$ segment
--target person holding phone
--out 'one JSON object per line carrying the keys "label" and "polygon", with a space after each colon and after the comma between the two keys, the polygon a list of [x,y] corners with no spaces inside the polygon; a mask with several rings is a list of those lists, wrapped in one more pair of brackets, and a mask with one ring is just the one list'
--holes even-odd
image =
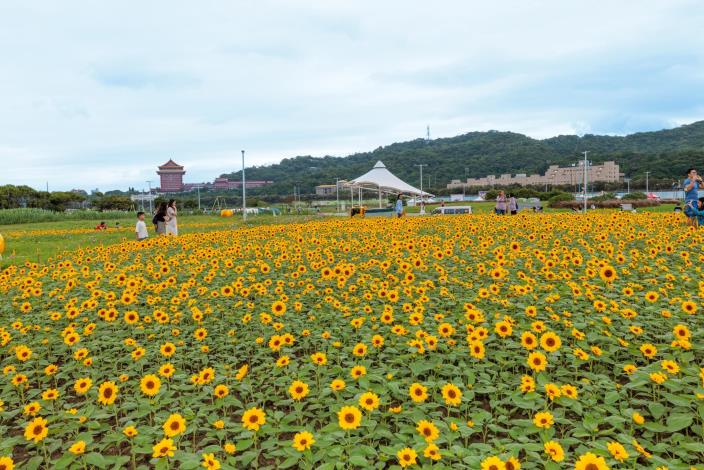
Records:
{"label": "person holding phone", "polygon": [[687,177],[684,181],[683,185],[684,187],[685,197],[684,204],[685,202],[684,212],[688,219],[688,225],[697,225],[697,215],[698,193],[699,189],[704,183],[702,179],[698,174],[696,168],[689,168],[687,171]]}

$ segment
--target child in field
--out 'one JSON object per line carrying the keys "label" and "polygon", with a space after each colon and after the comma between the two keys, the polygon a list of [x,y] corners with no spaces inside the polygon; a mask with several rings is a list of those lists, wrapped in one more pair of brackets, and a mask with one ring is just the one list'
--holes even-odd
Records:
{"label": "child in field", "polygon": [[136,240],[141,241],[148,238],[148,234],[146,224],[144,220],[145,213],[140,211],[137,214],[138,221],[137,221],[135,229],[136,235]]}
{"label": "child in field", "polygon": [[688,201],[685,207],[685,213],[691,220],[690,224],[696,226],[704,227],[704,196],[694,201]]}

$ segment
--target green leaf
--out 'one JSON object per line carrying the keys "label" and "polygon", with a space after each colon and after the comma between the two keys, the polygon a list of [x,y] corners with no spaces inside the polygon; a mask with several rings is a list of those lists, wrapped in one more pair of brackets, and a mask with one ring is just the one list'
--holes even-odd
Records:
{"label": "green leaf", "polygon": [[106,468],[108,464],[102,454],[94,452],[90,453],[85,455],[85,460],[87,464],[95,466],[99,468]]}
{"label": "green leaf", "polygon": [[677,406],[689,407],[693,403],[693,398],[687,395],[679,395],[668,393],[661,394],[671,403]]}
{"label": "green leaf", "polygon": [[704,443],[698,442],[686,442],[688,443],[683,443],[678,446],[682,448],[689,451],[696,452],[704,453]]}
{"label": "green leaf", "polygon": [[66,468],[75,460],[75,455],[69,452],[67,452],[60,458],[52,463],[52,468],[59,470]]}
{"label": "green leaf", "polygon": [[283,469],[292,467],[298,463],[300,458],[299,456],[291,456],[276,466]]}
{"label": "green leaf", "polygon": [[692,424],[693,420],[693,416],[690,414],[673,414],[668,417],[667,422],[667,430],[670,432],[675,432],[679,431],[688,427]]}
{"label": "green leaf", "polygon": [[619,393],[615,391],[611,391],[606,394],[604,398],[604,403],[607,404],[613,404],[617,402],[620,398],[620,397]]}
{"label": "green leaf", "polygon": [[361,467],[367,467],[368,463],[367,459],[363,456],[358,454],[353,454],[355,455],[351,455],[349,460],[350,464]]}
{"label": "green leaf", "polygon": [[652,402],[648,404],[648,408],[651,414],[655,419],[659,419],[665,413],[666,409],[662,404],[656,402]]}

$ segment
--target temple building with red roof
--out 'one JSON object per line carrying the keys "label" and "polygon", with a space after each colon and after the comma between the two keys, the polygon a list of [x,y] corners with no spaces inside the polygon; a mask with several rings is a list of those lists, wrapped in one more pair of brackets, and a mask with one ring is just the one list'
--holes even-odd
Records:
{"label": "temple building with red roof", "polygon": [[[186,173],[184,167],[170,159],[165,163],[158,167],[157,173],[160,177],[160,186],[157,190],[162,193],[175,193],[192,191],[197,188],[209,190],[232,190],[241,188],[242,185],[240,180],[233,181],[223,177],[217,177],[213,182],[201,183],[183,183],[183,175]],[[273,183],[273,181],[266,180],[246,180],[246,189],[257,188]]]}
{"label": "temple building with red roof", "polygon": [[183,166],[177,164],[170,158],[166,163],[158,167],[157,173],[160,177],[160,192],[178,192],[182,191],[184,186],[183,181],[183,175],[186,173]]}

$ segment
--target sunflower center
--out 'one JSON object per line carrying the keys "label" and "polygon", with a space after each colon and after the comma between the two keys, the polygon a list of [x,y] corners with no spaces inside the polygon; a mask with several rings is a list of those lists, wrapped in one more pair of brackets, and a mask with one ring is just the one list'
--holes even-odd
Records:
{"label": "sunflower center", "polygon": [[344,418],[345,422],[349,423],[353,423],[354,421],[354,415],[350,413],[349,413],[344,416]]}
{"label": "sunflower center", "polygon": [[33,433],[33,434],[37,435],[41,434],[42,430],[43,430],[43,426],[39,425],[35,426],[32,431]]}

